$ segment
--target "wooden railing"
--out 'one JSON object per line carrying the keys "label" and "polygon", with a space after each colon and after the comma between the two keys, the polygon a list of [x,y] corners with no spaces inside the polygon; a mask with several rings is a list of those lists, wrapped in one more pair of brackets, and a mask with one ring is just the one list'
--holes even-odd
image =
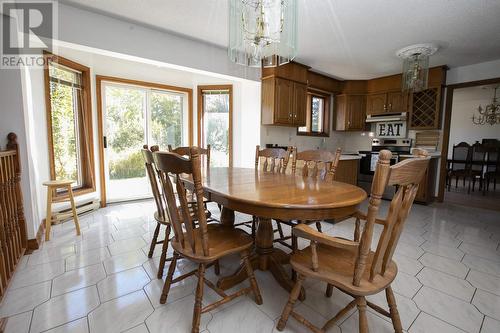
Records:
{"label": "wooden railing", "polygon": [[17,265],[27,246],[27,240],[25,219],[24,215],[22,194],[20,185],[21,171],[19,152],[16,134],[10,133],[7,137],[8,139],[7,150],[0,150],[0,298],[4,295],[7,284],[12,276]]}

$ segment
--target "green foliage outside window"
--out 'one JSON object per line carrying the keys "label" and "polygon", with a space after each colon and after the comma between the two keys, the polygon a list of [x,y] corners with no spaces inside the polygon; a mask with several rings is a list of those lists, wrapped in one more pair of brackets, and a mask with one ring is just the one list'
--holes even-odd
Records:
{"label": "green foliage outside window", "polygon": [[74,95],[76,93],[74,88],[56,83],[52,82],[50,84],[51,108],[52,136],[52,143],[54,155],[54,163],[56,179],[70,179],[78,182],[78,165],[77,140],[75,118],[75,110],[74,103],[76,99]]}

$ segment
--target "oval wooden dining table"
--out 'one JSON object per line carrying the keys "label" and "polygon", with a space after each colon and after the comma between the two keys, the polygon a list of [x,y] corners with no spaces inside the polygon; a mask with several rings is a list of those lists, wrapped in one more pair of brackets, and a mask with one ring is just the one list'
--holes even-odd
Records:
{"label": "oval wooden dining table", "polygon": [[[255,245],[255,251],[252,255],[251,260],[253,268],[265,271],[269,270],[281,286],[290,291],[293,286],[292,281],[282,266],[289,262],[289,255],[280,249],[274,248],[273,243],[274,233],[271,219],[290,220],[318,220],[342,218],[351,215],[356,211],[358,206],[367,196],[364,190],[356,186],[336,181],[328,182],[292,175],[271,173],[248,168],[221,168],[203,169],[203,184],[206,198],[223,206],[221,214],[221,223],[229,227],[233,226],[235,218],[235,211],[258,217]],[[219,279],[217,286],[222,289],[228,289],[246,279],[246,271],[244,267],[240,267],[233,275]],[[193,184],[191,178],[183,178],[187,188],[192,188]]]}

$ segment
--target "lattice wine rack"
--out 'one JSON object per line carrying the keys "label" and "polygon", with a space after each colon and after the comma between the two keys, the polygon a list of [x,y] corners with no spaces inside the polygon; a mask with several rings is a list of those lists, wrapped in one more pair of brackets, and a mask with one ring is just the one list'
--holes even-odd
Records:
{"label": "lattice wine rack", "polygon": [[438,88],[429,88],[429,89],[413,93],[412,99],[413,99],[410,115],[410,128],[415,129],[437,129],[439,126],[439,109],[440,93]]}

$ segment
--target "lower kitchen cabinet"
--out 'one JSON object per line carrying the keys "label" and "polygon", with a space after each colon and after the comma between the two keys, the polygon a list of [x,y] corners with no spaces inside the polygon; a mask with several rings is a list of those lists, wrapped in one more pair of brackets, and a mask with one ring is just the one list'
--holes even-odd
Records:
{"label": "lower kitchen cabinet", "polygon": [[340,160],[337,169],[335,173],[335,181],[343,182],[348,183],[353,185],[357,185],[357,180],[359,164],[359,159],[352,159],[348,160]]}

